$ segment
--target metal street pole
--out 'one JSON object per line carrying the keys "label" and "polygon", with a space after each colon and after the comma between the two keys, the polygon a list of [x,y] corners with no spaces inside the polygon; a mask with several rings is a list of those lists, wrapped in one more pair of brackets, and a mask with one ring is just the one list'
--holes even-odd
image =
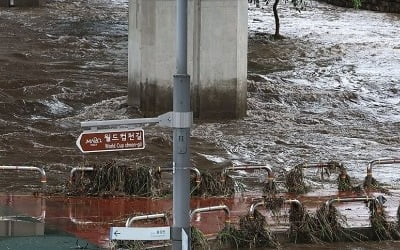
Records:
{"label": "metal street pole", "polygon": [[[173,215],[172,238],[173,250],[190,249],[190,159],[190,126],[174,126],[173,131]],[[173,95],[173,112],[183,119],[191,115],[190,106],[190,77],[187,73],[187,26],[188,0],[176,0],[177,6],[177,25],[176,23],[177,30],[176,37],[177,41],[176,73],[174,76]]]}

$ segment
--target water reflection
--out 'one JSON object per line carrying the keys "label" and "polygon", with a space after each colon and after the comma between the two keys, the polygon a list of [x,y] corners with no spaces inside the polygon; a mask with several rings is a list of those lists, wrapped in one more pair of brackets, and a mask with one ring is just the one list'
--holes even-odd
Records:
{"label": "water reflection", "polygon": [[[81,239],[98,246],[108,248],[110,243],[109,238],[110,227],[125,226],[127,219],[133,216],[163,213],[168,214],[171,218],[172,202],[171,198],[161,199],[131,198],[123,197],[106,198],[89,197],[73,197],[0,194],[0,236],[28,236],[47,235],[51,231],[58,235],[67,233],[72,236],[74,240]],[[191,203],[191,209],[226,205],[230,212],[230,219],[232,223],[238,223],[239,217],[248,213],[251,205],[260,197],[260,193],[256,194],[251,192],[239,194],[231,198],[192,198]],[[198,213],[193,216],[192,225],[198,228],[206,235],[214,236],[224,227],[227,217],[223,212],[214,212]],[[349,225],[345,227],[369,227],[369,213],[364,204],[360,203],[353,204],[337,204],[338,210],[346,217]],[[296,198],[311,212],[316,211],[320,205],[333,197],[347,197],[351,194],[330,189],[319,192],[313,192]],[[259,212],[266,216],[267,223],[271,230],[289,230],[288,217],[289,207],[285,205],[279,215],[274,214],[264,208],[260,208]],[[399,195],[386,195],[387,201],[385,205],[389,221],[395,221],[397,209],[400,199]],[[138,226],[154,226],[160,222],[154,221],[137,222]],[[291,196],[284,192],[278,195],[290,200]],[[370,197],[380,195],[380,193],[368,193]]]}
{"label": "water reflection", "polygon": [[[46,201],[44,197],[40,197],[32,203],[31,201],[22,203],[21,204],[20,199],[15,199],[13,194],[8,194],[5,196],[0,198],[0,236],[5,237],[28,236],[37,236],[44,235],[45,228],[46,206]],[[35,215],[38,211],[40,211],[39,215]],[[24,208],[30,208],[28,210]]]}
{"label": "water reflection", "polygon": [[0,236],[3,237],[29,236],[40,236],[44,235],[44,231],[45,225],[44,223],[32,217],[26,216],[0,216]]}

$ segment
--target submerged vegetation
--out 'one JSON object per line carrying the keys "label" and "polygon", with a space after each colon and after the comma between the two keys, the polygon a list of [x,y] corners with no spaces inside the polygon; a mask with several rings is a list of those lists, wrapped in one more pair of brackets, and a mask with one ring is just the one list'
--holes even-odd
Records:
{"label": "submerged vegetation", "polygon": [[120,240],[112,242],[113,247],[111,248],[114,249],[122,249],[137,250],[141,250],[145,249],[145,243],[142,241],[121,241]]}
{"label": "submerged vegetation", "polygon": [[290,222],[290,236],[294,243],[310,243],[333,242],[344,240],[352,240],[351,237],[346,234],[342,226],[345,221],[344,217],[342,217],[334,206],[329,206],[323,205],[313,214],[308,213],[303,206],[294,203],[291,204],[289,220]]}
{"label": "submerged vegetation", "polygon": [[263,191],[264,195],[270,196],[274,196],[277,192],[276,182],[274,181],[268,181],[264,183],[263,187]]}
{"label": "submerged vegetation", "polygon": [[210,248],[210,246],[207,239],[203,233],[203,232],[198,229],[197,228],[192,226],[190,230],[191,230],[191,249],[196,250],[209,250]]}
{"label": "submerged vegetation", "polygon": [[285,199],[282,197],[265,197],[264,200],[264,204],[266,209],[272,213],[272,215],[277,216],[275,217],[279,218],[278,215],[280,215],[282,209],[284,204]]}
{"label": "submerged vegetation", "polygon": [[228,245],[232,247],[233,248],[245,247],[247,245],[247,241],[246,240],[243,232],[238,229],[238,228],[231,224],[226,224],[224,228],[218,233],[217,238],[218,241],[220,245]]}
{"label": "submerged vegetation", "polygon": [[296,165],[293,169],[290,170],[286,176],[285,181],[286,186],[289,192],[298,194],[302,194],[308,192],[310,188],[306,184],[304,178],[304,170],[302,169],[309,168],[318,168],[321,172],[321,178],[324,178],[324,174],[329,177],[332,172],[337,172],[338,170],[342,172],[345,170],[344,166],[340,163],[335,161],[331,161],[326,163],[308,164],[305,163]]}
{"label": "submerged vegetation", "polygon": [[343,168],[340,173],[337,179],[338,187],[338,191],[345,191],[360,192],[363,190],[361,185],[353,185],[350,177],[347,173],[347,169]]}
{"label": "submerged vegetation", "polygon": [[235,192],[235,182],[231,176],[227,175],[222,177],[221,173],[217,172],[213,173],[209,172],[203,172],[201,175],[201,179],[200,183],[196,184],[194,179],[191,180],[192,186],[192,195],[197,196],[232,196]]}
{"label": "submerged vegetation", "polygon": [[[169,186],[165,189],[166,185],[162,186],[161,172],[149,167],[141,166],[136,168],[125,166],[121,166],[112,161],[101,164],[92,164],[84,167],[92,167],[94,171],[82,171],[76,172],[70,181],[67,185],[66,192],[71,195],[106,196],[121,196],[125,195],[147,197],[151,197],[162,196],[172,192]],[[201,175],[201,181],[194,178],[191,179],[191,192],[193,196],[232,196],[236,190],[245,190],[240,183],[236,183],[233,178],[228,175],[222,177],[221,173],[217,172],[203,172]]]}
{"label": "submerged vegetation", "polygon": [[353,189],[353,188],[350,177],[347,173],[347,171],[346,169],[342,169],[340,174],[339,175],[337,180],[338,184],[338,191],[352,191]]}
{"label": "submerged vegetation", "polygon": [[[371,227],[375,237],[370,238],[366,235],[353,231],[349,228],[345,228],[346,220],[332,204],[328,205],[324,204],[314,213],[308,212],[302,205],[297,202],[290,203],[289,216],[289,240],[295,243],[312,243],[317,244],[344,241],[387,240],[400,240],[399,223],[388,222],[381,202],[377,200],[372,200],[365,203],[369,210],[370,216]],[[270,231],[266,222],[266,217],[257,210],[254,210],[254,214],[248,214],[240,217],[238,224],[225,223],[225,227],[218,233],[217,238],[218,243],[223,247],[230,246],[231,249],[264,247],[271,248],[279,248],[280,244],[273,233]],[[210,243],[204,234],[198,229],[192,226],[191,229],[191,249],[196,250],[207,250],[211,249]],[[116,246],[125,249],[145,249],[147,243],[140,241],[129,242],[123,241],[115,241]],[[267,209],[273,209],[277,210],[281,209],[284,202],[282,198],[278,198],[273,201],[269,197]],[[400,206],[398,212],[398,220],[400,220]]]}
{"label": "submerged vegetation", "polygon": [[[318,168],[321,175],[321,180],[325,176],[330,177],[331,173],[339,172],[337,179],[338,191],[347,191],[358,192],[362,191],[362,185],[353,185],[351,178],[348,174],[347,170],[343,164],[335,161],[329,161],[331,162],[309,165],[305,164],[301,164],[297,165],[292,169],[288,173],[285,178],[285,182],[288,192],[299,194],[303,194],[309,191],[310,187],[306,185],[304,178],[304,168]],[[384,190],[379,187],[375,179],[372,178],[372,176],[367,176],[363,186],[365,188],[369,186],[373,187],[380,190]]]}
{"label": "submerged vegetation", "polygon": [[371,190],[377,190],[384,193],[389,193],[389,191],[387,189],[383,188],[381,184],[372,176],[372,172],[367,171],[367,176],[365,177],[363,185],[364,189]]}
{"label": "submerged vegetation", "polygon": [[[367,236],[354,232],[348,228],[344,227],[346,220],[333,205],[324,204],[314,213],[308,212],[298,201],[286,200],[282,197],[276,197],[276,189],[275,182],[264,182],[264,206],[278,221],[284,204],[290,203],[289,216],[289,230],[288,234],[291,241],[295,243],[313,243],[368,240]],[[109,162],[99,165],[91,165],[93,171],[76,173],[68,186],[68,193],[75,195],[83,194],[105,196],[130,195],[149,197],[160,195],[161,185],[161,173],[151,168],[142,166],[135,168],[124,166],[119,166],[114,162]],[[238,225],[227,223],[217,237],[218,242],[223,245],[229,245],[234,248],[249,247],[278,247],[279,243],[268,227],[265,216],[255,209],[253,214],[248,214],[240,217]],[[228,175],[223,175],[219,172],[202,172],[200,180],[193,178],[191,180],[192,195],[205,196],[230,196],[234,194],[238,186],[233,178]],[[388,222],[382,206],[383,202],[373,200],[366,203],[369,209],[371,227],[377,240],[393,240],[400,239],[399,227],[400,219],[400,206],[398,212],[398,223]],[[344,166],[336,161],[315,165],[320,171],[322,177],[335,171],[339,170],[337,181],[339,191],[358,191],[361,187],[352,185],[351,180]],[[311,166],[299,164],[286,175],[286,184],[290,192],[299,193],[305,193],[309,188],[305,183],[303,169]],[[192,249],[210,250],[209,242],[203,233],[195,227],[191,227]],[[125,242],[115,242],[118,247],[133,249],[143,249],[147,243],[141,241]],[[372,174],[368,174],[364,183],[364,187],[380,188]]]}
{"label": "submerged vegetation", "polygon": [[290,226],[289,233],[289,237],[293,243],[313,243],[318,242],[317,238],[314,235],[312,230],[313,230],[312,218],[310,214],[306,211],[304,207],[295,203],[290,204],[289,217]]}
{"label": "submerged vegetation", "polygon": [[304,179],[303,165],[296,165],[286,176],[285,181],[288,192],[299,194],[306,193],[309,189],[309,187],[307,187],[305,182]]}
{"label": "submerged vegetation", "polygon": [[153,172],[151,168],[142,166],[135,168],[124,166],[118,166],[115,162],[112,161],[97,165],[96,164],[89,166],[94,168],[92,172],[77,172],[72,178],[71,182],[67,186],[67,192],[72,195],[83,195],[81,194],[96,196],[111,196],[132,195],[146,197],[150,197],[158,195],[159,190],[160,176],[157,172]]}
{"label": "submerged vegetation", "polygon": [[351,237],[346,237],[348,236],[345,232],[341,224],[346,224],[346,220],[338,211],[333,205],[326,206],[325,204],[317,210],[313,219],[314,223],[314,230],[316,237],[322,241],[329,242],[334,242],[344,240],[352,240]]}
{"label": "submerged vegetation", "polygon": [[244,216],[240,217],[239,224],[239,229],[242,233],[244,241],[241,245],[252,247],[275,247],[279,245],[279,243],[268,229],[266,223],[265,217],[259,211],[255,210],[253,214],[248,214]]}
{"label": "submerged vegetation", "polygon": [[375,200],[372,201],[368,203],[368,204],[370,211],[370,219],[371,227],[373,230],[377,240],[396,240],[400,239],[400,235],[399,226],[400,224],[392,222],[388,222],[386,213],[383,208],[382,204],[381,204]]}
{"label": "submerged vegetation", "polygon": [[217,238],[220,244],[227,244],[234,248],[247,247],[251,248],[254,247],[275,247],[279,246],[279,243],[274,236],[267,227],[265,218],[259,211],[255,210],[253,215],[249,214],[240,217],[239,224],[238,228],[230,224],[225,225],[224,229],[218,234]]}

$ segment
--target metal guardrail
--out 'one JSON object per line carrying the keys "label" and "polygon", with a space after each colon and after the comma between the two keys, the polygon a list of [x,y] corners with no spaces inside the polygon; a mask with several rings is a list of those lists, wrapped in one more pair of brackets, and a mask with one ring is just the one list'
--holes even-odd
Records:
{"label": "metal guardrail", "polygon": [[33,217],[42,222],[46,221],[45,220],[46,214],[46,202],[45,198],[42,197],[41,200],[41,215],[36,217]]}
{"label": "metal guardrail", "polygon": [[92,167],[76,167],[72,168],[72,169],[70,173],[70,177],[69,180],[71,184],[72,182],[73,177],[75,173],[75,172],[80,171],[92,171],[95,169]]}
{"label": "metal guardrail", "polygon": [[251,217],[254,217],[254,215],[256,208],[260,206],[265,205],[265,201],[260,201],[255,203],[254,203],[250,206],[249,213]]}
{"label": "metal guardrail", "polygon": [[127,219],[125,226],[128,227],[130,227],[131,226],[133,222],[143,220],[149,220],[161,218],[164,218],[164,220],[168,225],[168,215],[164,213],[160,213],[162,214],[153,214],[149,215],[135,216]]}
{"label": "metal guardrail", "polygon": [[107,225],[112,224],[111,222],[99,221],[95,221],[87,220],[76,218],[73,214],[72,208],[72,204],[70,202],[68,206],[69,212],[69,218],[71,222],[77,225]]}
{"label": "metal guardrail", "polygon": [[400,164],[400,159],[377,159],[379,160],[374,160],[370,162],[367,168],[367,174],[370,173],[371,173],[372,176],[372,167],[376,165],[383,165],[396,164]]}
{"label": "metal guardrail", "polygon": [[222,173],[222,177],[224,180],[224,178],[230,171],[243,170],[247,171],[250,170],[263,170],[267,171],[268,176],[267,177],[267,182],[272,186],[274,182],[274,175],[272,170],[271,167],[270,167],[266,165],[238,165],[240,166],[227,167],[223,169]]}
{"label": "metal guardrail", "polygon": [[331,162],[322,162],[320,163],[306,163],[302,165],[302,168],[325,168],[333,166]]}
{"label": "metal guardrail", "polygon": [[[324,178],[324,172],[323,170],[327,168],[331,167],[337,162],[320,162],[318,163],[305,163],[301,165],[301,168],[306,169],[314,168],[318,168],[322,169],[321,174],[321,180],[325,179]],[[340,166],[343,166],[341,165],[343,164],[339,163]]]}
{"label": "metal guardrail", "polygon": [[198,208],[195,209],[190,212],[190,220],[192,220],[193,216],[198,213],[201,213],[215,211],[223,210],[225,213],[227,217],[226,223],[227,222],[229,222],[230,218],[230,212],[229,208],[225,205],[221,205],[217,206],[212,206],[208,207]]}
{"label": "metal guardrail", "polygon": [[40,172],[41,176],[42,189],[46,189],[47,185],[47,179],[45,171],[43,168],[36,167],[30,166],[0,166],[0,170],[14,170],[21,171],[19,170],[32,171],[36,171]]}
{"label": "metal guardrail", "polygon": [[[46,215],[46,199],[43,197],[41,197],[41,214],[38,216],[24,216],[22,217],[27,217],[35,219],[40,222],[44,223]],[[21,215],[10,215],[8,216],[0,216],[0,220],[9,219],[16,219],[21,218]],[[13,202],[13,195],[10,195],[9,198],[10,198],[10,202]]]}
{"label": "metal guardrail", "polygon": [[[266,203],[265,201],[260,201],[255,203],[254,203],[250,206],[249,211],[249,215],[252,217],[254,217],[254,214],[257,207],[267,204]],[[301,202],[299,200],[295,199],[289,199],[282,201],[286,204],[292,204],[294,203],[300,206],[302,206]]]}
{"label": "metal guardrail", "polygon": [[227,167],[223,169],[222,174],[223,175],[227,175],[227,173],[231,171],[242,170],[266,170],[268,174],[268,177],[273,178],[274,178],[274,176],[271,167],[270,167],[266,165],[238,165],[240,166]]}
{"label": "metal guardrail", "polygon": [[[191,167],[190,169],[194,174],[195,172],[196,178],[196,183],[200,183],[201,181],[201,174],[199,170],[195,167]],[[159,173],[166,172],[173,172],[173,168],[164,168],[159,167],[155,170]]]}
{"label": "metal guardrail", "polygon": [[370,188],[371,187],[373,178],[372,177],[373,174],[372,173],[373,166],[382,165],[396,164],[400,163],[400,159],[380,159],[376,160],[370,161],[367,167],[367,176],[365,184],[364,184],[366,188]]}
{"label": "metal guardrail", "polygon": [[360,197],[349,197],[341,198],[339,197],[331,199],[326,201],[325,205],[328,207],[335,203],[339,203],[344,202],[348,203],[355,202],[372,201],[376,201],[378,205],[379,204],[382,205],[382,203],[376,197],[362,196]]}

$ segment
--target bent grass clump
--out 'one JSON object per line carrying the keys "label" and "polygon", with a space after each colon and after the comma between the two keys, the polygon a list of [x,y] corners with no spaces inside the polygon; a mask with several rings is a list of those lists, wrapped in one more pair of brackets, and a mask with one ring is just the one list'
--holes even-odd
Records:
{"label": "bent grass clump", "polygon": [[[152,197],[170,194],[170,190],[166,190],[162,185],[160,171],[156,171],[149,167],[142,166],[135,168],[124,166],[119,166],[114,162],[109,162],[102,164],[94,164],[86,167],[93,167],[93,171],[86,171],[76,172],[69,184],[68,182],[66,192],[71,195],[107,196],[118,196],[131,195],[145,197]],[[192,178],[191,185],[192,195],[199,196],[231,196],[235,193],[235,189],[244,189],[241,185],[236,183],[231,176],[221,177],[221,173],[215,172],[216,173],[204,172],[201,175],[201,181],[199,182]]]}
{"label": "bent grass clump", "polygon": [[277,191],[277,187],[275,182],[273,181],[269,182],[265,182],[263,186],[263,193],[268,196],[272,196],[276,195]]}
{"label": "bent grass clump", "polygon": [[246,240],[248,247],[276,247],[280,244],[278,242],[268,229],[267,230],[265,217],[257,210],[255,210],[253,215],[249,214],[241,217],[239,221],[239,227],[243,234],[245,240]]}
{"label": "bent grass clump", "polygon": [[303,207],[293,203],[291,206],[289,213],[290,229],[290,237],[294,243],[319,243],[326,242],[349,241],[356,241],[360,240],[360,237],[356,237],[352,234],[349,233],[341,226],[346,222],[344,218],[333,205],[327,206],[325,204],[318,209],[315,214],[308,213]]}
{"label": "bent grass clump", "polygon": [[316,168],[320,168],[321,172],[321,178],[325,175],[329,177],[331,172],[335,172],[344,168],[342,164],[338,162],[334,161],[329,162],[325,163],[310,164],[310,165],[305,163],[297,165],[292,169],[289,172],[286,176],[285,182],[289,192],[298,194],[302,194],[308,192],[310,188],[306,184],[304,180],[304,173],[303,169],[311,167]]}
{"label": "bent grass clump", "polygon": [[282,197],[265,197],[264,199],[264,203],[266,210],[269,210],[272,214],[274,216],[278,219],[279,219],[279,214],[280,216],[284,203],[285,199]]}
{"label": "bent grass clump", "polygon": [[289,213],[289,223],[290,221],[289,238],[295,243],[314,243],[319,242],[313,234],[312,230],[313,228],[310,214],[305,210],[303,206],[291,202]]}
{"label": "bent grass clump", "polygon": [[[358,192],[363,189],[359,186],[354,186],[352,185],[350,176],[347,173],[347,171],[343,164],[335,161],[331,161],[326,163],[321,163],[320,167],[322,167],[321,174],[321,178],[325,175],[329,177],[332,172],[339,172],[338,179],[337,177],[338,189],[340,191],[349,191]],[[292,169],[286,176],[286,180],[285,182],[289,192],[298,194],[302,194],[308,192],[310,188],[306,184],[304,180],[304,175],[303,168],[311,167],[306,164],[299,164]],[[317,163],[314,167],[318,166]]]}
{"label": "bent grass clump", "polygon": [[288,192],[299,194],[301,194],[306,193],[309,189],[304,180],[304,178],[303,165],[301,164],[296,166],[291,170],[290,170],[286,177],[285,181]]}
{"label": "bent grass clump", "polygon": [[351,184],[351,179],[349,175],[348,175],[346,170],[344,169],[343,168],[337,179],[338,185],[338,191],[351,191],[354,189],[352,183]]}
{"label": "bent grass clump", "polygon": [[221,173],[217,172],[213,173],[209,172],[203,172],[201,175],[201,182],[196,185],[194,179],[191,180],[192,191],[192,195],[197,196],[232,196],[235,192],[235,182],[232,177],[227,175],[222,179]]}
{"label": "bent grass clump", "polygon": [[102,165],[92,165],[94,171],[88,172],[83,172],[77,173],[67,187],[67,192],[72,195],[106,196],[115,196],[132,195],[146,197],[158,196],[160,178],[159,174],[152,172],[151,168],[142,166],[137,168],[135,168],[124,166],[119,166],[114,162],[108,162]]}
{"label": "bent grass clump", "polygon": [[373,177],[371,172],[368,172],[366,177],[365,177],[363,185],[364,189],[369,190],[376,190],[386,194],[387,194],[391,193],[385,188],[383,188],[381,184]]}
{"label": "bent grass clump", "polygon": [[387,240],[396,240],[400,239],[399,223],[395,224],[397,223],[389,222],[387,220],[387,216],[384,210],[382,205],[380,204],[375,200],[373,200],[368,203],[368,204],[370,211],[370,219],[371,227],[373,230],[378,241]]}
{"label": "bent grass clump", "polygon": [[191,249],[194,250],[209,250],[210,248],[209,242],[205,236],[202,231],[193,226],[191,226]]}
{"label": "bent grass clump", "polygon": [[145,243],[142,241],[123,241],[117,240],[119,241],[113,241],[112,244],[112,249],[122,249],[137,250],[141,250],[145,249]]}
{"label": "bent grass clump", "polygon": [[316,212],[314,219],[314,227],[313,229],[317,238],[318,238],[322,241],[329,242],[335,242],[339,241],[348,240],[353,241],[354,239],[348,234],[347,234],[341,224],[346,224],[346,220],[333,205],[326,206],[325,204],[319,208]]}
{"label": "bent grass clump", "polygon": [[233,225],[227,224],[223,230],[218,234],[217,238],[221,244],[228,244],[232,247],[238,248],[242,247],[246,247],[250,248],[255,247],[275,247],[279,246],[279,243],[272,234],[267,228],[265,218],[259,211],[255,210],[254,215],[250,215],[250,214],[240,217],[239,224],[239,228],[234,227]]}
{"label": "bent grass clump", "polygon": [[244,233],[233,225],[231,224],[226,224],[222,231],[218,232],[217,239],[220,245],[224,246],[228,245],[237,249],[238,248],[245,247],[248,245]]}

